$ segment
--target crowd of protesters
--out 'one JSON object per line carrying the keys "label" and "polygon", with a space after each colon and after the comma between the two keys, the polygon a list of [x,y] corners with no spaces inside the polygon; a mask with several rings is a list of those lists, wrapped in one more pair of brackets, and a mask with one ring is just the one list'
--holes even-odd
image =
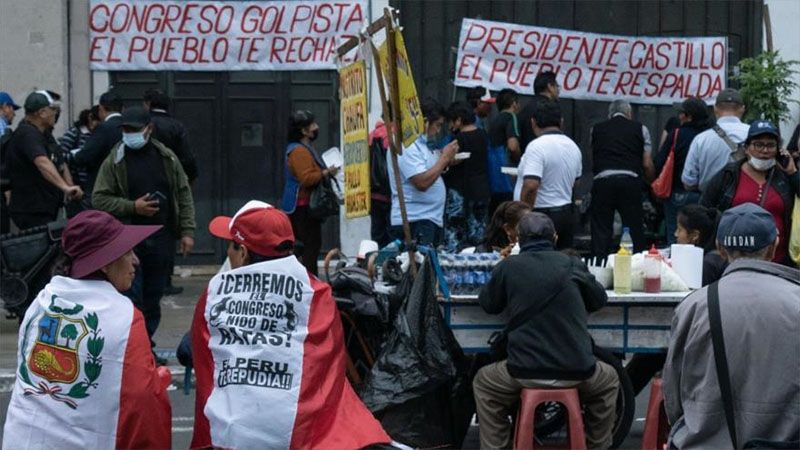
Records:
{"label": "crowd of protesters", "polygon": [[[456,101],[446,108],[430,98],[420,104],[426,125],[423,134],[397,158],[413,240],[452,252],[489,244],[488,226],[499,205],[506,201],[520,201],[549,216],[556,225],[559,249],[572,248],[601,258],[617,250],[621,227],[629,229],[636,253],[644,250],[652,244],[675,244],[679,233],[679,212],[686,206],[700,204],[720,212],[746,202],[758,203],[773,214],[782,239],[774,260],[791,267],[798,265],[788,252],[794,198],[798,194],[797,167],[799,156],[795,137],[786,146],[776,125],[762,119],[746,125],[741,120],[747,108],[740,93],[732,88],[721,90],[711,113],[705,102],[692,96],[675,105],[675,114],[666,124],[659,143],[652,140],[649,128],[636,121],[630,104],[622,99],[609,104],[607,120],[596,122],[589,131],[591,148],[584,152],[564,131],[562,109],[558,101],[559,87],[552,71],[537,75],[533,96],[523,107],[518,93],[505,88],[492,97],[484,87],[469,88],[466,101]],[[383,247],[393,238],[403,240],[399,203],[391,169],[381,172],[372,171],[371,182],[381,207],[372,212],[373,224],[389,223],[392,227],[372,227],[372,237]],[[390,167],[386,126],[379,121],[370,141],[373,158]],[[653,196],[649,186],[669,165],[672,172],[670,195],[660,200]],[[644,204],[656,205],[664,221],[646,228]],[[588,221],[591,240],[583,245],[575,239]],[[590,191],[591,195],[578,199],[576,192]],[[583,167],[591,167],[591,176],[584,176]],[[614,226],[617,214],[623,227]]]}
{"label": "crowd of protesters", "polygon": [[[703,288],[690,295],[677,310],[669,353],[635,354],[627,367],[637,394],[662,369],[673,443],[677,448],[737,446],[735,433],[727,442],[722,401],[738,402],[741,421],[739,443],[760,437],[796,444],[800,430],[796,409],[800,403],[796,381],[800,360],[784,343],[786,335],[796,335],[800,294],[800,248],[790,248],[792,223],[800,220],[794,206],[800,192],[799,154],[795,136],[786,148],[776,125],[760,118],[747,125],[741,121],[747,107],[736,89],[722,89],[711,112],[703,100],[691,97],[675,105],[676,116],[669,120],[655,145],[647,127],[636,121],[630,103],[620,100],[610,103],[607,118],[591,127],[591,150],[584,153],[564,131],[562,111],[558,99],[559,88],[554,73],[541,73],[536,79],[534,97],[521,107],[518,93],[505,88],[492,97],[481,87],[469,90],[466,102],[458,101],[445,108],[433,100],[423,100],[424,133],[397,158],[412,240],[452,253],[474,247],[477,252],[498,251],[505,257],[516,243],[521,257],[505,259],[497,266],[479,296],[481,306],[490,314],[507,313],[507,358],[479,369],[473,383],[482,448],[510,448],[512,440],[510,417],[524,388],[576,387],[584,405],[588,448],[606,448],[610,445],[618,380],[592,353],[593,344],[587,328],[587,314],[604,306],[608,298],[574,253],[604,258],[620,247],[614,232],[616,213],[630,233],[634,252],[642,252],[654,244],[687,244],[703,248]],[[725,322],[726,337],[742,329],[733,346],[736,355],[771,353],[764,361],[730,356],[730,380],[738,388],[733,399],[705,387],[718,385],[709,333],[709,316],[699,312],[713,291],[721,290]],[[390,237],[403,241],[399,200],[392,170],[383,181],[373,173],[373,185],[380,184],[387,207],[372,213],[392,225]],[[591,240],[583,249],[575,238],[582,222],[575,187],[585,178],[591,178],[588,212]],[[663,212],[663,226],[648,231],[645,226],[645,202],[658,205]],[[760,382],[770,372],[796,375],[776,381],[761,403]],[[371,139],[372,154],[392,164],[385,140]],[[669,195],[654,198],[650,185],[660,179],[669,189]],[[584,166],[591,167],[592,177],[582,177]],[[386,136],[387,127],[381,123],[376,133]],[[372,234],[383,246],[389,237]],[[769,295],[760,288],[768,283]],[[487,114],[494,103],[498,111]],[[781,349],[773,355],[767,348]]]}
{"label": "crowd of protesters", "polygon": [[0,92],[0,108],[3,112],[2,125],[3,233],[10,232],[10,221],[20,230],[44,226],[58,219],[63,212],[69,219],[83,211],[94,209],[107,212],[120,220],[133,225],[159,225],[163,228],[141,240],[135,247],[139,262],[133,282],[124,292],[143,313],[148,335],[152,338],[159,324],[161,313],[160,302],[163,295],[179,293],[180,289],[170,288],[177,241],[184,256],[194,247],[195,212],[190,184],[197,176],[197,169],[184,126],[168,114],[170,98],[161,91],[149,90],[144,93],[142,105],[123,108],[123,99],[112,90],[101,95],[98,104],[79,113],[78,118],[58,140],[52,133],[61,113],[60,94],[46,90],[39,90],[28,95],[24,102],[24,117],[12,131],[11,124],[15,111],[21,109],[6,92]]}
{"label": "crowd of protesters", "polygon": [[[575,184],[591,178],[591,200],[588,210],[592,241],[583,253],[604,257],[616,250],[615,215],[629,228],[635,252],[648,248],[643,205],[652,182],[666,174],[670,194],[663,197],[664,233],[651,241],[696,245],[704,249],[703,288],[690,294],[676,310],[671,343],[667,354],[635,357],[628,367],[639,365],[646,376],[634,381],[639,390],[663,368],[664,392],[675,447],[725,447],[728,443],[720,402],[737,402],[741,425],[726,423],[732,445],[758,437],[792,443],[800,433],[796,412],[800,397],[796,382],[800,361],[786,336],[798,334],[798,256],[789,245],[795,201],[800,191],[796,137],[787,150],[776,126],[764,119],[741,123],[746,106],[738,91],[726,88],[718,95],[712,116],[703,100],[689,97],[676,106],[677,115],[654,147],[649,129],[635,120],[631,104],[621,100],[610,103],[607,118],[591,127],[591,152],[585,152],[566,134],[556,75],[548,71],[536,77],[533,99],[522,106],[519,94],[506,88],[493,97],[481,87],[445,108],[434,100],[423,100],[424,132],[397,157],[397,172],[388,144],[393,124],[379,124],[372,134],[373,237],[381,247],[404,237],[404,214],[415,242],[453,253],[471,248],[508,255],[516,244],[521,256],[502,259],[477,298],[488,314],[509,313],[507,357],[478,369],[473,384],[482,448],[509,448],[512,440],[510,416],[523,388],[575,388],[584,406],[588,448],[610,447],[620,382],[613,368],[598,359],[587,325],[587,315],[605,306],[609,296],[577,255],[581,221]],[[290,116],[284,162],[286,178],[281,210],[259,201],[248,202],[234,217],[217,216],[208,226],[211,234],[225,240],[232,271],[214,277],[197,305],[192,332],[198,384],[194,447],[311,446],[388,444],[391,440],[345,382],[343,338],[330,288],[316,278],[323,220],[331,211],[320,212],[314,196],[341,168],[327,165],[313,144],[320,130],[312,111],[297,111]],[[158,91],[146,91],[141,106],[123,107],[120,97],[108,91],[93,108],[82,111],[73,126],[57,141],[52,132],[60,113],[59,94],[44,90],[31,93],[24,102],[25,117],[12,132],[9,125],[19,107],[8,94],[0,92],[0,133],[2,137],[3,213],[19,229],[38,227],[57,219],[63,206],[71,220],[65,235],[61,272],[39,296],[33,307],[42,314],[60,296],[102,294],[109,302],[125,294],[137,309],[121,308],[114,314],[123,320],[114,344],[134,340],[138,362],[116,372],[118,378],[136,367],[145,383],[158,383],[148,348],[160,321],[160,298],[168,291],[177,245],[184,255],[193,250],[196,225],[191,187],[199,175],[184,126],[169,115],[170,98]],[[257,351],[263,368],[283,342],[234,342],[239,348],[226,348],[222,315],[227,313],[229,275],[253,282],[265,272],[281,273],[296,283],[298,304],[284,315],[286,344],[301,344],[293,364],[304,369],[294,384],[296,418],[279,423],[280,432],[258,429],[260,417],[236,418],[231,412],[276,400],[265,392],[228,389],[216,371]],[[29,437],[28,427],[57,443],[60,436],[20,418],[18,402],[32,392],[57,398],[58,391],[24,387],[18,379],[6,428]],[[735,333],[726,373],[736,395],[705,388],[723,384],[712,340],[725,331],[729,339]],[[106,306],[86,303],[92,311],[85,320],[94,329]],[[710,312],[721,296],[725,320],[721,326]],[[145,444],[166,443],[169,431],[164,427]],[[99,433],[74,414],[75,424],[92,435]],[[777,373],[766,396],[761,383],[773,373]],[[114,409],[119,399],[103,398],[103,408]],[[323,416],[326,432],[311,433]],[[276,385],[286,382],[264,369]],[[398,186],[404,198],[405,214],[401,213]],[[327,344],[302,347],[306,339]],[[160,396],[160,413],[170,412]],[[122,361],[132,357],[124,352],[114,357]]]}

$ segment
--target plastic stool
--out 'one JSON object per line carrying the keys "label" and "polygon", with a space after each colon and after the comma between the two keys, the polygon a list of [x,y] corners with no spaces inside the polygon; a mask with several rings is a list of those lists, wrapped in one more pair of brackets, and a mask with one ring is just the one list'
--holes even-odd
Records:
{"label": "plastic stool", "polygon": [[568,448],[581,450],[586,449],[586,443],[580,403],[577,389],[573,388],[565,389],[546,389],[526,388],[521,391],[521,401],[517,418],[514,442],[514,449],[534,449],[534,421],[536,407],[545,402],[557,402],[563,404],[567,411],[568,417]]}
{"label": "plastic stool", "polygon": [[642,450],[660,450],[664,449],[667,443],[670,429],[666,415],[662,390],[662,380],[659,378],[655,378],[652,383],[649,402],[646,417],[642,441]]}

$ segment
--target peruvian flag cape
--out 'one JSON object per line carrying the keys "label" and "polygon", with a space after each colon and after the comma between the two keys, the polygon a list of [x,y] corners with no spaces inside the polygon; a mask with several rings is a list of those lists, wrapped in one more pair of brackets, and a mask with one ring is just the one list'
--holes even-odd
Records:
{"label": "peruvian flag cape", "polygon": [[310,275],[293,255],[221,273],[214,277],[196,307],[192,329],[193,359],[197,382],[194,436],[191,448],[212,447],[238,449],[355,449],[378,443],[388,444],[392,441],[354,392],[345,375],[345,350],[341,321],[329,286]]}
{"label": "peruvian flag cape", "polygon": [[125,296],[121,295],[109,282],[97,280],[78,280],[57,276],[41,291],[26,313],[19,332],[17,373],[4,428],[3,449],[70,449],[171,448],[171,409],[168,396],[158,377],[142,315]]}

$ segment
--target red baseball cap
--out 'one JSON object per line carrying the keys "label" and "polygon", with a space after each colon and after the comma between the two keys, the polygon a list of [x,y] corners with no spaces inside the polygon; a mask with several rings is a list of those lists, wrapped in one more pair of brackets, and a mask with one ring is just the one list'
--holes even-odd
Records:
{"label": "red baseball cap", "polygon": [[121,257],[149,236],[161,229],[162,225],[125,225],[108,213],[95,210],[88,210],[80,213],[70,219],[62,234],[62,246],[64,253],[72,259],[70,271],[70,276],[79,279],[91,274]]}
{"label": "red baseball cap", "polygon": [[219,238],[235,242],[260,255],[270,257],[287,255],[291,253],[291,246],[285,244],[293,244],[295,239],[289,218],[285,213],[265,202],[251,200],[240,209],[233,217],[217,216],[209,224],[209,230],[211,234]]}

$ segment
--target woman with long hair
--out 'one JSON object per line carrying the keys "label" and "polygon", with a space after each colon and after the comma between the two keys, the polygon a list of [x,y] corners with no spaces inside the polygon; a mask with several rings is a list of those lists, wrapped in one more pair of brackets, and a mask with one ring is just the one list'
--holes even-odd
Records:
{"label": "woman with long hair", "polygon": [[505,201],[498,205],[486,230],[484,241],[476,250],[479,252],[487,252],[509,250],[517,241],[517,225],[524,214],[531,211],[531,207],[526,203],[518,201]]}

